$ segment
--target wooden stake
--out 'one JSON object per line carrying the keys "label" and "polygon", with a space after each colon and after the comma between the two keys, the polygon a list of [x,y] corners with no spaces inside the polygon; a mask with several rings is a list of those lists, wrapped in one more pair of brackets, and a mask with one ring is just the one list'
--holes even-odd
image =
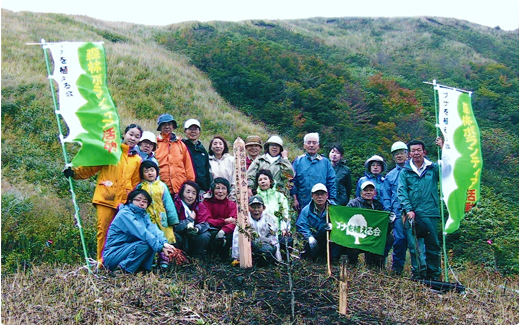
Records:
{"label": "wooden stake", "polygon": [[[237,189],[236,197],[237,201],[237,220],[239,229],[246,229],[248,225],[248,202],[247,179],[246,174],[247,170],[246,165],[246,157],[245,142],[238,136],[233,145],[233,149],[235,160],[236,189]],[[251,239],[243,232],[239,232],[239,254],[240,266],[243,268],[248,268],[252,267]]]}
{"label": "wooden stake", "polygon": [[339,314],[347,316],[348,302],[347,298],[348,290],[348,276],[347,259],[347,255],[342,255],[341,258],[340,276],[339,287]]}

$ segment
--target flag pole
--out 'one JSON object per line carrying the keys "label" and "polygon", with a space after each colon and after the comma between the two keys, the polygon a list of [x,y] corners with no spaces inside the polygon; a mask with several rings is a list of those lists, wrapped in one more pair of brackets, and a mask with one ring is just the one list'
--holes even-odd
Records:
{"label": "flag pole", "polygon": [[[442,151],[440,147],[436,145],[437,149],[437,154],[439,158],[439,181],[440,191],[439,195],[440,199],[440,207],[442,230],[443,253],[444,259],[444,281],[449,282],[448,264],[448,260],[446,248],[446,233],[444,229],[445,222],[444,213],[443,203],[444,201],[442,187],[442,170],[441,161]],[[436,89],[437,86],[435,78],[432,83],[434,91],[435,117],[436,115],[436,140],[439,136],[439,118],[437,102],[437,97],[438,95]]]}
{"label": "flag pole", "polygon": [[[55,92],[54,85],[51,76],[50,65],[46,45],[47,44],[44,39],[41,39],[41,45],[43,50],[46,63],[46,67],[55,111],[54,110],[55,114],[59,131],[59,136],[63,154],[66,168],[72,165],[68,162],[68,157],[64,142],[63,141],[63,132],[60,121],[58,107]],[[75,212],[74,216],[76,220],[76,224],[79,230],[82,245],[83,249],[86,266],[90,273],[92,273],[90,266],[87,250],[84,238],[83,229],[79,210],[74,189],[74,185],[72,177],[68,177],[69,186],[72,198],[72,202],[74,207]]]}

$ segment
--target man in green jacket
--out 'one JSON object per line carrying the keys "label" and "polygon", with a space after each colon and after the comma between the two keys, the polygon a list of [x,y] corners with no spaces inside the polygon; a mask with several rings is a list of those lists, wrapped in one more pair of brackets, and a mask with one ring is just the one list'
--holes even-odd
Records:
{"label": "man in green jacket", "polygon": [[[422,279],[427,279],[438,280],[441,274],[440,259],[440,247],[437,232],[440,217],[438,184],[439,178],[439,166],[425,158],[426,152],[423,141],[413,140],[407,144],[410,158],[405,164],[399,176],[398,187],[398,198],[403,210],[406,215],[405,226],[405,231],[408,242],[408,246],[410,253],[412,268],[412,277]],[[418,239],[413,229],[417,222],[422,222],[427,228],[429,233],[423,238]]]}

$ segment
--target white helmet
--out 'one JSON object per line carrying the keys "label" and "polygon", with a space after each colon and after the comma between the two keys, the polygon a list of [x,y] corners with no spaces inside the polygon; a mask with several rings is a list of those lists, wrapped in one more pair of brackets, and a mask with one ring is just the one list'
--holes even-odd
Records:
{"label": "white helmet", "polygon": [[280,146],[281,147],[281,151],[283,151],[283,141],[279,136],[275,135],[273,136],[272,136],[265,142],[264,147],[264,149],[267,153],[269,146],[269,144],[276,144]]}
{"label": "white helmet", "polygon": [[149,131],[144,131],[139,142],[140,143],[145,140],[147,140],[151,142],[156,145],[157,145],[156,137],[155,134]]}
{"label": "white helmet", "polygon": [[378,155],[375,155],[370,158],[364,163],[364,167],[369,171],[370,171],[369,168],[372,162],[378,162],[382,164],[383,168],[382,172],[386,171],[387,167],[387,165],[383,158],[382,157]]}
{"label": "white helmet", "polygon": [[406,144],[405,143],[401,141],[396,141],[391,147],[391,153],[392,153],[398,150],[408,150],[408,148]]}

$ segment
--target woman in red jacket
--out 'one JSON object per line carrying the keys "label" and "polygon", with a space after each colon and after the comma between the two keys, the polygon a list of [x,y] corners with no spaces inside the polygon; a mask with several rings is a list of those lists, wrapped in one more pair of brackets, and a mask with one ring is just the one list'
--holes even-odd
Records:
{"label": "woman in red jacket", "polygon": [[206,251],[211,235],[209,231],[210,226],[207,221],[210,216],[209,212],[206,208],[200,201],[199,196],[200,188],[196,182],[192,181],[187,181],[180,187],[179,194],[175,196],[174,202],[180,223],[175,226],[175,233],[176,241],[175,246],[185,251],[189,256],[200,259],[204,259]]}
{"label": "woman in red jacket", "polygon": [[214,254],[218,254],[222,261],[228,262],[230,256],[230,250],[232,242],[232,236],[236,225],[237,215],[237,204],[233,201],[229,200],[228,196],[230,192],[230,184],[226,178],[218,177],[213,182],[211,187],[212,197],[203,201],[203,203],[209,211],[211,215],[207,220],[210,225],[211,239],[207,250]]}

